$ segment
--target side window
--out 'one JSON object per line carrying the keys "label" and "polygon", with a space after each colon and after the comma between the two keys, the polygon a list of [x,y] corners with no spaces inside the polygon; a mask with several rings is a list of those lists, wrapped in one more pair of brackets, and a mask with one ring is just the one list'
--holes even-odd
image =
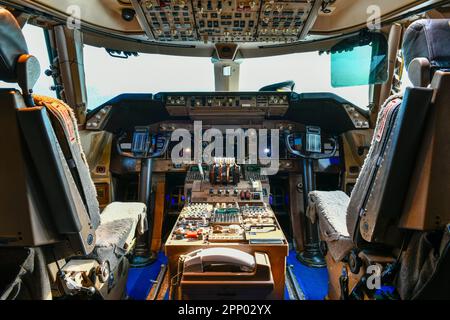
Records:
{"label": "side window", "polygon": [[411,82],[408,76],[407,69],[406,71],[406,66],[403,66],[402,76],[401,81],[401,91],[399,92],[404,92],[407,87],[414,87],[414,86]]}
{"label": "side window", "polygon": [[[53,84],[53,79],[45,75],[44,72],[50,65],[43,29],[39,27],[27,24],[22,30],[25,38],[27,42],[28,49],[30,54],[34,55],[38,60],[40,64],[41,68],[41,73],[39,78],[35,86],[33,91],[38,94],[41,95],[56,97],[56,92],[49,89]],[[7,83],[0,80],[0,88],[14,88],[19,89],[18,85],[13,83]]]}

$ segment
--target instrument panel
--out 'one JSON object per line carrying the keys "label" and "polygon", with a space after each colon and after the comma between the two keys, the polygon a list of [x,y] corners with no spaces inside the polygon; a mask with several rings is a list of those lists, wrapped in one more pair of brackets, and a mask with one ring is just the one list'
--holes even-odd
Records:
{"label": "instrument panel", "polygon": [[332,93],[304,93],[300,94],[293,92],[162,92],[154,95],[148,94],[122,94],[88,113],[86,126],[87,130],[103,130],[114,133],[118,133],[124,130],[131,130],[136,126],[146,126],[165,122],[167,127],[176,127],[178,121],[207,120],[215,124],[235,124],[243,126],[247,123],[256,124],[271,120],[317,126],[327,133],[338,135],[353,130],[369,129],[369,116],[368,112],[354,105],[348,101]]}
{"label": "instrument panel", "polygon": [[267,94],[263,93],[259,94],[231,93],[198,94],[192,93],[174,93],[160,96],[165,102],[166,108],[171,116],[181,116],[196,115],[208,113],[216,113],[222,110],[229,112],[242,112],[255,115],[258,113],[261,115],[269,114],[273,116],[283,116],[289,107],[290,93],[277,93]]}
{"label": "instrument panel", "polygon": [[191,1],[181,0],[141,0],[139,5],[144,15],[147,27],[152,34],[148,35],[161,42],[192,41],[214,42],[262,42],[266,41],[277,42],[290,42],[298,40],[306,20],[315,2],[314,0],[292,0],[286,1],[264,0],[235,0],[225,1],[195,0]]}

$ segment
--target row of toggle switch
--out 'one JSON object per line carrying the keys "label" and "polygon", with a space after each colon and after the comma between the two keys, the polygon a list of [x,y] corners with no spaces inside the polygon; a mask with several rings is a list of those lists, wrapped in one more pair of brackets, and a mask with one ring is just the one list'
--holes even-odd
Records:
{"label": "row of toggle switch", "polygon": [[257,192],[251,192],[250,190],[226,189],[217,189],[211,188],[209,191],[209,195],[214,196],[214,195],[221,196],[232,196],[237,197],[241,200],[261,200],[261,193]]}

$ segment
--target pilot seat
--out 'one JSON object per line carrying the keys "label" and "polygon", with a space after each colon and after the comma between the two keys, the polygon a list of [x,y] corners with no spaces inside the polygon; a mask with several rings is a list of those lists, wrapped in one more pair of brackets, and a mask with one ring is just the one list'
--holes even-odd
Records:
{"label": "pilot seat", "polygon": [[[358,299],[394,296],[403,299],[450,297],[450,278],[445,271],[449,264],[450,216],[450,171],[448,167],[450,152],[449,135],[450,109],[448,105],[450,97],[450,19],[417,20],[404,32],[403,53],[409,77],[415,87],[406,89],[405,94],[389,97],[380,109],[371,145],[357,181],[350,196],[341,191],[314,191],[309,193],[307,215],[313,222],[318,219],[323,253],[325,254],[330,277],[328,297],[332,299]],[[369,282],[375,283],[378,276],[378,286],[370,287]]]}
{"label": "pilot seat", "polygon": [[58,99],[34,95],[32,89],[40,74],[40,67],[37,59],[28,53],[27,45],[19,25],[13,15],[5,9],[0,9],[0,80],[11,83],[19,83],[22,93],[15,89],[0,89],[0,143],[6,150],[0,159],[0,174],[2,181],[0,196],[0,267],[2,271],[0,285],[0,299],[47,299],[77,295],[93,295],[105,299],[123,298],[129,265],[126,255],[131,254],[136,237],[143,234],[147,227],[145,203],[110,203],[100,214],[96,191],[80,141],[77,121],[70,107]]}

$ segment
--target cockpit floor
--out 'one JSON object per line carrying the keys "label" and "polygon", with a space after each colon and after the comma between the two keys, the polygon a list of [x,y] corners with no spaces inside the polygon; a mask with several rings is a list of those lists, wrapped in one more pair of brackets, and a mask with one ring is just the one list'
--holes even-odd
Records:
{"label": "cockpit floor", "polygon": [[146,300],[156,280],[161,269],[161,264],[167,265],[167,258],[163,252],[159,252],[157,259],[155,262],[148,266],[140,268],[130,268],[126,287],[126,292],[128,299],[135,300]]}
{"label": "cockpit floor", "polygon": [[324,300],[328,292],[328,272],[326,267],[322,268],[314,268],[308,267],[299,262],[296,257],[296,250],[291,249],[287,258],[287,267],[291,267],[294,275],[303,293],[306,300]]}
{"label": "cockpit floor", "polygon": [[[296,258],[296,254],[295,250],[290,250],[287,260],[287,266],[290,267],[306,300],[322,300],[326,297],[328,288],[328,273],[326,268],[312,268],[302,265]],[[126,292],[128,299],[135,300],[146,300],[148,297],[154,285],[161,270],[161,265],[167,265],[167,258],[163,252],[159,252],[156,262],[146,267],[140,268],[130,268],[126,288]],[[168,298],[168,288],[166,284],[167,280],[167,273],[157,298],[167,300]],[[291,299],[286,289],[285,298],[287,300]]]}

